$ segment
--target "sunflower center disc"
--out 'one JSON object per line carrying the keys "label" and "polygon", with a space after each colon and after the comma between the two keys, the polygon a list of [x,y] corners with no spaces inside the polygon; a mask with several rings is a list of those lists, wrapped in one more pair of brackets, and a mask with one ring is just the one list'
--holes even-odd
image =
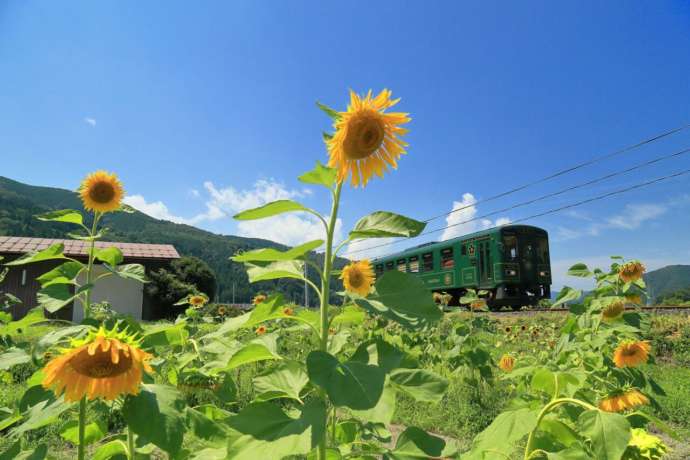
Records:
{"label": "sunflower center disc", "polygon": [[113,187],[110,183],[104,182],[100,182],[91,187],[89,191],[89,195],[92,200],[99,203],[109,203],[113,199],[115,195],[115,191]]}
{"label": "sunflower center disc", "polygon": [[363,159],[368,157],[378,150],[383,142],[385,134],[384,127],[381,121],[378,117],[368,116],[364,116],[352,121],[344,143],[345,149],[345,154],[352,159]]}
{"label": "sunflower center disc", "polygon": [[119,359],[118,363],[113,363],[110,350],[103,352],[99,347],[93,355],[89,355],[87,351],[85,350],[74,357],[70,363],[74,370],[80,374],[93,378],[105,378],[120,375],[128,371],[132,366],[132,358],[119,351]]}

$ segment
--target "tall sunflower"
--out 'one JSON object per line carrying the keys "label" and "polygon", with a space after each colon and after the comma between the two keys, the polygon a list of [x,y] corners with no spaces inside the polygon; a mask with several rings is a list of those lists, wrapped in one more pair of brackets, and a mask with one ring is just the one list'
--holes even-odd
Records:
{"label": "tall sunflower", "polygon": [[636,281],[640,279],[644,273],[646,269],[642,263],[638,261],[633,261],[623,264],[619,269],[619,275],[620,279],[624,282],[632,282]]}
{"label": "tall sunflower", "polygon": [[618,346],[614,352],[613,360],[616,366],[620,368],[627,367],[636,367],[647,362],[649,353],[651,347],[649,341],[623,341]]}
{"label": "tall sunflower", "polygon": [[365,296],[369,294],[374,283],[375,279],[374,271],[369,261],[365,259],[360,261],[353,262],[344,267],[340,277],[343,281],[344,286],[346,291],[357,294],[361,296]]}
{"label": "tall sunflower", "polygon": [[262,294],[258,294],[252,299],[252,303],[255,305],[257,305],[266,301],[267,299],[266,295]]}
{"label": "tall sunflower", "polygon": [[112,400],[123,394],[137,394],[144,372],[154,372],[148,363],[152,356],[138,348],[138,343],[134,338],[122,332],[108,331],[102,328],[95,332],[91,332],[85,339],[73,342],[72,347],[64,350],[61,355],[48,362],[44,369],[43,387],[50,389],[58,396],[64,393],[66,400],[76,402],[86,397],[90,400],[97,398]]}
{"label": "tall sunflower", "polygon": [[642,393],[635,389],[630,390],[611,395],[601,400],[599,404],[599,409],[609,412],[618,412],[644,405],[649,403],[649,399]]}
{"label": "tall sunflower", "polygon": [[208,302],[208,298],[204,295],[198,294],[193,294],[188,297],[188,303],[195,308],[202,308]]}
{"label": "tall sunflower", "polygon": [[90,174],[82,181],[79,192],[83,205],[86,210],[104,213],[114,211],[120,208],[124,192],[123,186],[115,174],[100,170]]}
{"label": "tall sunflower", "polygon": [[391,91],[384,89],[375,98],[370,91],[363,97],[350,90],[350,103],[346,112],[340,112],[334,123],[335,134],[326,141],[330,157],[327,165],[338,170],[338,181],[342,182],[349,175],[353,186],[365,186],[374,173],[380,177],[390,167],[397,168],[397,160],[405,151],[406,143],[399,138],[408,131],[400,126],[407,123],[412,119],[405,113],[385,113],[387,109],[398,103],[399,99],[391,100]]}

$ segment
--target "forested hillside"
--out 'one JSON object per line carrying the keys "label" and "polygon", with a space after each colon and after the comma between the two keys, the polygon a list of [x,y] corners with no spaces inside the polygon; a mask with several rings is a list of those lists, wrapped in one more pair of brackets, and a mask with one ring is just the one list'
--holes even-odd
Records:
{"label": "forested hillside", "polygon": [[661,299],[677,291],[690,288],[690,265],[671,265],[650,272],[645,275],[645,280],[649,287],[650,297],[653,299]]}
{"label": "forested hillside", "polygon": [[[219,235],[190,226],[156,219],[140,212],[129,214],[123,213],[107,214],[103,220],[109,231],[103,239],[113,241],[173,244],[181,255],[189,255],[201,258],[215,271],[218,281],[218,300],[228,302],[232,300],[233,282],[235,286],[235,301],[247,303],[255,293],[262,291],[280,291],[289,299],[299,303],[303,301],[304,289],[303,284],[296,281],[280,280],[249,285],[243,265],[231,262],[228,258],[237,252],[266,247],[285,249],[283,245],[271,241],[235,236]],[[66,233],[75,229],[68,224],[44,222],[35,219],[35,215],[51,210],[67,208],[82,209],[81,202],[74,192],[62,189],[27,185],[0,176],[0,235],[60,238],[67,238]],[[314,259],[320,258],[315,254],[311,254]],[[341,290],[341,285],[333,288]]]}

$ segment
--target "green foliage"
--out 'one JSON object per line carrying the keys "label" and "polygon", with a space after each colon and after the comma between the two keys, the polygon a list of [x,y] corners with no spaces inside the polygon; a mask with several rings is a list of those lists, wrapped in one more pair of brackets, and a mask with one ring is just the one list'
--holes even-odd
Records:
{"label": "green foliage", "polygon": [[184,306],[176,305],[178,301],[192,294],[202,293],[212,299],[215,293],[216,285],[215,275],[208,265],[196,257],[183,257],[178,260],[174,261],[169,268],[161,268],[148,274],[151,282],[145,288],[148,295],[155,299],[155,303],[160,306],[159,316],[174,318],[184,310]]}

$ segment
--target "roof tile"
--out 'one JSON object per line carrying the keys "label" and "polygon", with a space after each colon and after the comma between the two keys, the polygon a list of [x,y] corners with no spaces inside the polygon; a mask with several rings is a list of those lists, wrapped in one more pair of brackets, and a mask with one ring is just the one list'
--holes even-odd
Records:
{"label": "roof tile", "polygon": [[[64,244],[64,254],[70,256],[84,256],[88,254],[88,242],[77,240],[36,238],[26,237],[22,237],[0,236],[0,253],[22,254],[22,253],[46,249],[53,244],[60,243]],[[149,259],[175,259],[181,257],[173,245],[163,244],[152,244],[109,242],[97,241],[95,247],[100,248],[116,247],[121,250],[125,258],[132,257]]]}

